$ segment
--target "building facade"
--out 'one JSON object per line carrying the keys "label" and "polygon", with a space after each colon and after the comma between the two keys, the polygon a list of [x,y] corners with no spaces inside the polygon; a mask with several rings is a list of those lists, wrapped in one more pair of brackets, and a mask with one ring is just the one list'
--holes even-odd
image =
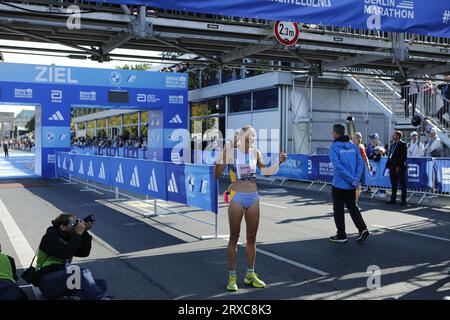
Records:
{"label": "building facade", "polygon": [[221,138],[219,131],[223,134],[225,139],[231,139],[233,132],[247,124],[252,125],[258,132],[258,148],[264,153],[277,153],[281,148],[290,153],[325,153],[331,142],[332,124],[339,123],[345,124],[345,120],[349,115],[355,118],[356,129],[362,132],[366,144],[369,134],[378,133],[382,142],[387,143],[392,127],[391,112],[371,98],[350,79],[343,76],[323,76],[319,78],[287,72],[271,72],[190,91],[189,97],[190,105],[191,134],[194,141],[203,138],[204,145],[212,140]]}

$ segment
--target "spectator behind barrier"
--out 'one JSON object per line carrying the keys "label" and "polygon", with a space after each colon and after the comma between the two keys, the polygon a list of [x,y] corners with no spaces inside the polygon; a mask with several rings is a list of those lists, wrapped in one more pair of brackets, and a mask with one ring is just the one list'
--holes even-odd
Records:
{"label": "spectator behind barrier", "polygon": [[375,149],[377,147],[383,147],[383,145],[380,140],[380,136],[376,132],[369,135],[369,138],[370,140],[367,146],[367,156],[370,160],[374,160],[376,161],[380,160],[378,156],[378,154],[376,154]]}
{"label": "spectator behind barrier", "polygon": [[0,300],[27,300],[26,296],[21,290],[16,283],[18,279],[16,272],[16,267],[15,262],[13,258],[2,253],[0,243]]}
{"label": "spectator behind barrier", "polygon": [[433,128],[427,131],[429,137],[429,141],[426,143],[425,148],[425,156],[428,157],[442,157],[443,155],[443,147],[440,139],[437,135],[437,131]]}
{"label": "spectator behind barrier", "polygon": [[64,213],[59,215],[56,219],[52,221],[52,226],[48,228],[40,243],[37,255],[37,261],[36,274],[32,283],[39,287],[44,297],[50,299],[55,299],[67,296],[77,299],[94,300],[109,300],[111,299],[103,294],[106,292],[106,281],[93,278],[91,272],[87,269],[78,269],[80,278],[78,282],[81,286],[78,288],[68,288],[72,281],[68,281],[68,277],[73,277],[74,271],[78,267],[70,265],[73,257],[89,257],[91,250],[92,237],[88,231],[93,227],[93,219],[89,217],[82,220],[78,219],[74,213]]}
{"label": "spectator behind barrier", "polygon": [[407,144],[407,156],[410,157],[424,157],[425,153],[424,149],[424,145],[418,140],[418,133],[415,131],[410,134],[411,141]]}
{"label": "spectator behind barrier", "polygon": [[386,153],[386,151],[383,145],[379,139],[379,135],[378,133],[374,133],[370,135],[369,134],[370,143],[369,141],[367,153],[368,158],[375,161],[379,161],[383,155],[384,156]]}

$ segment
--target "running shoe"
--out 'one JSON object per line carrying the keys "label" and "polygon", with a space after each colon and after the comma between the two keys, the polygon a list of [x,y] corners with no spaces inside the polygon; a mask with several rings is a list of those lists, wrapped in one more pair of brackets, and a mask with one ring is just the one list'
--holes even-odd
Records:
{"label": "running shoe", "polygon": [[238,287],[236,281],[236,277],[234,274],[233,276],[229,276],[229,281],[226,288],[229,291],[237,291],[238,289]]}
{"label": "running shoe", "polygon": [[362,243],[368,238],[369,234],[368,230],[367,229],[360,232],[360,233],[357,239],[358,244],[359,243]]}
{"label": "running shoe", "polygon": [[250,285],[251,285],[256,288],[265,288],[266,284],[260,279],[259,279],[257,274],[256,273],[252,273],[252,274],[247,273],[244,280],[245,284]]}
{"label": "running shoe", "polygon": [[337,235],[333,236],[328,239],[332,242],[341,243],[346,243],[348,241],[346,237],[341,237]]}

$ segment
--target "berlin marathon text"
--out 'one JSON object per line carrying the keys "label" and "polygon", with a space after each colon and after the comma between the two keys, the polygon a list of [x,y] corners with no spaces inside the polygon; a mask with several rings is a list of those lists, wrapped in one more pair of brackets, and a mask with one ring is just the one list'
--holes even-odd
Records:
{"label": "berlin marathon text", "polygon": [[405,19],[409,19],[413,20],[415,18],[414,7],[414,3],[407,1],[398,1],[398,3],[394,0],[364,0],[364,14],[376,15],[386,17]]}

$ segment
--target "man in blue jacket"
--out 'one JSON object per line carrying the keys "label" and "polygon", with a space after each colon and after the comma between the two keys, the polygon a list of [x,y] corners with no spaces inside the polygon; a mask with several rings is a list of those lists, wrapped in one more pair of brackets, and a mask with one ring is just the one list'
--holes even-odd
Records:
{"label": "man in blue jacket", "polygon": [[365,241],[369,235],[366,225],[357,207],[355,199],[356,195],[356,190],[360,183],[364,168],[364,162],[357,146],[350,142],[349,136],[345,135],[345,127],[340,124],[336,124],[333,128],[332,138],[335,140],[331,146],[329,154],[334,168],[334,173],[332,187],[332,191],[334,218],[337,229],[337,235],[330,237],[330,241],[335,242],[343,243],[347,242],[347,238],[345,230],[345,222],[344,213],[345,205],[348,209],[352,219],[359,232],[357,242],[361,243]]}

